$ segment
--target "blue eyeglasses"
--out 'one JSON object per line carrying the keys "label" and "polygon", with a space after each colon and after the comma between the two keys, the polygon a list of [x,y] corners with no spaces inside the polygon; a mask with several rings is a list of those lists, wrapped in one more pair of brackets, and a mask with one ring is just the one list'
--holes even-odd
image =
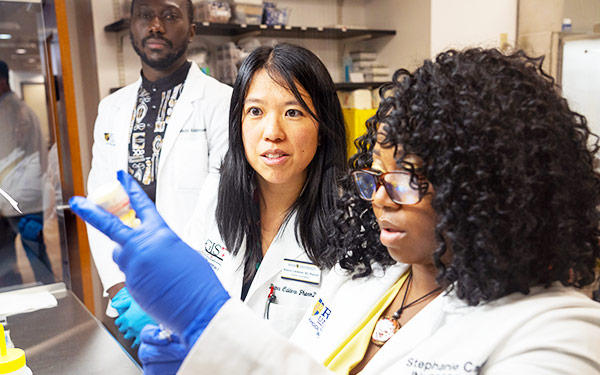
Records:
{"label": "blue eyeglasses", "polygon": [[421,201],[422,197],[418,188],[411,185],[411,173],[407,171],[394,171],[383,173],[376,172],[369,170],[352,171],[352,176],[361,198],[368,201],[373,201],[377,190],[380,185],[383,185],[388,195],[394,203],[401,205],[412,205]]}

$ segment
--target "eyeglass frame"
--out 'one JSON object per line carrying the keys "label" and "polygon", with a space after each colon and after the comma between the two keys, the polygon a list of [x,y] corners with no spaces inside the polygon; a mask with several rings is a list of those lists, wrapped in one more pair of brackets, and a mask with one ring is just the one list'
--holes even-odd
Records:
{"label": "eyeglass frame", "polygon": [[[362,169],[360,170],[356,170],[351,172],[352,179],[357,190],[360,198],[366,201],[372,202],[374,198],[369,199],[364,197],[358,184],[355,176],[362,172],[370,175],[375,178],[375,190],[373,196],[376,193],[380,186],[384,186],[386,193],[393,203],[400,205],[415,205],[422,201],[423,197],[424,197],[429,185],[427,182],[423,182],[417,185],[417,188],[413,188],[412,184],[415,173],[407,170],[398,170],[387,172],[378,172],[368,169]],[[390,190],[394,191],[389,182],[385,181],[385,176],[389,174],[404,174],[410,176],[409,187],[418,193],[418,198],[416,202],[412,203],[402,203],[395,200],[390,193]]]}

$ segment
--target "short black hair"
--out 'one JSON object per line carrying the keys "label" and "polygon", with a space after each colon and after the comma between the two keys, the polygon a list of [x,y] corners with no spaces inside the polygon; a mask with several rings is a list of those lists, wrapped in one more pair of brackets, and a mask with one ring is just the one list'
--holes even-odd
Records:
{"label": "short black hair", "polygon": [[[194,7],[192,1],[193,0],[186,0],[187,9],[188,15],[188,20],[191,26],[194,22]],[[134,4],[136,0],[132,0],[131,2],[130,13],[130,17],[133,13],[133,10]]]}
{"label": "short black hair", "polygon": [[[450,50],[425,63],[413,73],[403,69],[394,74],[393,81],[382,88],[382,101],[376,114],[367,124],[367,134],[357,141],[358,152],[351,160],[353,169],[370,168],[379,125],[387,133],[381,147],[402,147],[397,159],[400,163],[405,155],[414,155],[424,160],[418,174],[434,186],[432,205],[437,215],[436,234],[438,245],[431,260],[438,270],[437,281],[441,286],[453,285],[458,297],[471,305],[494,300],[515,292],[528,293],[533,286],[551,286],[555,281],[567,286],[582,287],[595,281],[594,262],[600,255],[600,174],[594,170],[594,158],[600,148],[598,136],[590,132],[585,118],[570,109],[553,79],[542,70],[543,58],[531,58],[522,51],[505,54],[498,50],[474,48],[462,51]],[[348,231],[348,256],[340,263],[346,269],[368,271],[369,261],[389,262],[380,244],[372,245],[376,237],[356,239],[356,234]],[[378,226],[372,210],[356,210],[363,228]]]}
{"label": "short black hair", "polygon": [[4,61],[0,60],[0,79],[4,79],[8,81],[9,77],[9,69],[7,63]]}

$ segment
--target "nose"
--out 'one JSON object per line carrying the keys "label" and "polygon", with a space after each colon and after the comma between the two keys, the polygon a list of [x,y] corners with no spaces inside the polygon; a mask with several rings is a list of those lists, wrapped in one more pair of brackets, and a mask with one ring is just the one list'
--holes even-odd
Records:
{"label": "nose", "polygon": [[274,114],[265,118],[265,126],[263,135],[265,140],[273,142],[279,142],[285,139],[285,133],[279,118],[277,115]]}
{"label": "nose", "polygon": [[157,14],[156,16],[155,16],[151,19],[150,24],[150,31],[151,33],[164,34],[165,30],[164,25],[161,19]]}
{"label": "nose", "polygon": [[393,208],[397,209],[401,206],[392,201],[383,184],[378,184],[375,193],[373,197],[372,206],[378,208]]}

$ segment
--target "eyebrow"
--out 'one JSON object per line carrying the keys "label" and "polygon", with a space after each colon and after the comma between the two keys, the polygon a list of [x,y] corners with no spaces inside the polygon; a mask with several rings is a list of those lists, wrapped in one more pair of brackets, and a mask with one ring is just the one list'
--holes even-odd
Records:
{"label": "eyebrow", "polygon": [[[261,99],[255,98],[247,98],[245,101],[245,103],[255,103],[262,104],[266,103],[266,101]],[[296,100],[291,100],[286,102],[285,101],[284,105],[296,105],[300,106],[300,103]]]}

